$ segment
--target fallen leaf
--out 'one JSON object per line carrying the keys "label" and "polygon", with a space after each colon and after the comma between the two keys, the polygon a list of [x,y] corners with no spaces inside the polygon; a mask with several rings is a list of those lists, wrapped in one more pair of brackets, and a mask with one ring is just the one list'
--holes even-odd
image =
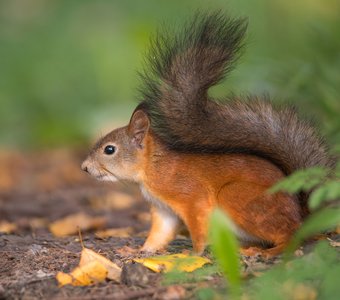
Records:
{"label": "fallen leaf", "polygon": [[107,220],[103,217],[92,217],[86,214],[82,213],[75,214],[70,215],[62,219],[56,221],[50,224],[49,227],[50,231],[56,236],[61,237],[74,234],[76,234],[80,228],[80,230],[85,231],[91,229],[95,229],[102,228],[105,224]]}
{"label": "fallen leaf", "polygon": [[92,250],[87,248],[83,248],[79,264],[80,267],[84,266],[94,261],[98,262],[105,267],[108,273],[107,274],[107,278],[118,282],[120,281],[121,268],[111,261],[103,256],[97,253]]}
{"label": "fallen leaf", "polygon": [[98,237],[102,239],[109,237],[130,237],[133,232],[133,228],[131,227],[125,227],[123,228],[114,228],[98,231],[94,234]]}
{"label": "fallen leaf", "polygon": [[56,277],[59,283],[59,286],[63,286],[69,284],[76,286],[84,286],[91,285],[98,282],[104,281],[107,276],[108,272],[106,268],[100,262],[96,261],[92,261],[87,264],[83,266],[79,266],[74,269],[70,274],[68,274],[61,272],[57,273]]}
{"label": "fallen leaf", "polygon": [[115,192],[111,192],[102,197],[95,197],[91,199],[90,198],[90,203],[93,209],[100,210],[106,210],[110,209],[117,210],[122,210],[127,209],[134,205],[136,201],[134,198],[127,194],[123,193]]}
{"label": "fallen leaf", "polygon": [[33,218],[29,220],[29,226],[33,229],[35,229],[47,227],[48,222],[46,218]]}
{"label": "fallen leaf", "polygon": [[79,264],[72,272],[68,274],[62,272],[58,272],[56,276],[60,286],[69,284],[75,286],[80,286],[91,285],[98,282],[105,280],[106,278],[112,280],[119,282],[120,280],[121,268],[114,263],[108,259],[90,249],[84,247],[81,253],[81,256]]}
{"label": "fallen leaf", "polygon": [[201,267],[206,264],[212,262],[207,258],[199,256],[192,256],[185,254],[179,253],[181,254],[175,254],[162,256],[158,256],[143,258],[134,259],[135,262],[143,264],[146,267],[156,272],[168,272],[174,270],[189,272],[191,272]]}
{"label": "fallen leaf", "polygon": [[22,175],[22,171],[28,161],[19,154],[12,150],[11,151],[0,149],[0,190],[3,191],[8,192],[12,190],[17,187]]}
{"label": "fallen leaf", "polygon": [[15,223],[11,223],[6,221],[1,221],[0,224],[0,232],[4,233],[9,234],[17,230],[17,225]]}

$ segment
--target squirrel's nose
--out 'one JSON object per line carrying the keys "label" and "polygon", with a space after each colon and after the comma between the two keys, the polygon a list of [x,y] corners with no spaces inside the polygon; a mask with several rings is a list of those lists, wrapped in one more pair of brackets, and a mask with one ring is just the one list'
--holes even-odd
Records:
{"label": "squirrel's nose", "polygon": [[87,163],[88,162],[84,161],[81,166],[81,169],[86,172],[89,173]]}

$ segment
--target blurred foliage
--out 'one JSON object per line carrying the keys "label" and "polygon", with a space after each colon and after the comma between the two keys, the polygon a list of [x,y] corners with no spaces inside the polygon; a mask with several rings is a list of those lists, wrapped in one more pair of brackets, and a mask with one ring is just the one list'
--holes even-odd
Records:
{"label": "blurred foliage", "polygon": [[300,192],[310,192],[310,196],[308,200],[309,209],[312,211],[318,210],[324,206],[323,204],[328,204],[333,201],[340,201],[340,161],[338,161],[333,170],[328,168],[316,167],[297,171],[279,182],[270,188],[269,192],[274,193],[280,191],[284,191],[293,194],[297,194]]}
{"label": "blurred foliage", "polygon": [[246,299],[257,299],[261,300],[278,299],[326,299],[324,300],[338,299],[340,288],[338,282],[340,271],[339,256],[339,252],[327,244],[327,242],[320,242],[315,248],[313,252],[302,257],[294,259],[285,264],[281,264],[252,281],[249,287],[245,289]]}
{"label": "blurred foliage", "polygon": [[275,100],[292,102],[299,106],[305,116],[320,120],[323,130],[333,142],[340,141],[340,83],[340,0],[302,0],[298,1],[270,0],[249,1],[245,0],[212,0],[162,1],[150,0],[140,1],[96,0],[0,0],[0,144],[10,146],[51,146],[66,143],[82,143],[92,137],[94,133],[110,124],[110,128],[127,121],[138,97],[136,90],[138,86],[136,72],[141,66],[150,36],[161,22],[179,26],[192,11],[220,8],[230,11],[233,16],[249,16],[249,33],[247,49],[237,68],[226,83],[214,89],[213,93],[221,97],[231,90],[240,93],[259,93],[268,92]]}
{"label": "blurred foliage", "polygon": [[232,226],[232,222],[220,209],[216,209],[212,214],[210,222],[210,226],[209,235],[212,251],[218,262],[226,279],[228,280],[230,293],[235,297],[239,296],[241,287],[240,265],[239,260],[238,253],[239,245],[237,240],[234,234],[228,229]]}

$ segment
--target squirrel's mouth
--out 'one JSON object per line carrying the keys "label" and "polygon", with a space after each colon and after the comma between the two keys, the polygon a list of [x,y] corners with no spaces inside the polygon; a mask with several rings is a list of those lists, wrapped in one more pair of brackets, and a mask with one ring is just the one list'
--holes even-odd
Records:
{"label": "squirrel's mouth", "polygon": [[102,174],[95,176],[96,179],[100,181],[107,181],[114,182],[118,181],[117,177],[114,176],[110,174]]}
{"label": "squirrel's mouth", "polygon": [[97,180],[104,181],[109,181],[114,182],[118,181],[118,180],[117,176],[103,166],[100,166],[101,168],[98,175],[96,176],[95,176]]}

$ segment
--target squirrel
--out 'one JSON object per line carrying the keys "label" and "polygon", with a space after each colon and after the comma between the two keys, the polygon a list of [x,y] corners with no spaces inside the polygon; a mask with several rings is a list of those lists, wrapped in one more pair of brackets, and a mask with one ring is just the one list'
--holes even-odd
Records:
{"label": "squirrel", "polygon": [[295,171],[316,166],[332,167],[334,163],[326,144],[315,128],[306,121],[300,120],[293,106],[276,106],[266,97],[249,96],[245,97],[230,96],[223,100],[212,99],[208,93],[209,89],[223,80],[233,68],[242,51],[247,27],[247,20],[243,18],[232,18],[221,12],[207,13],[199,13],[177,33],[158,33],[151,41],[151,49],[147,56],[147,65],[140,74],[142,85],[140,89],[142,99],[134,111],[127,126],[113,130],[97,142],[82,165],[82,169],[98,179],[112,181],[125,180],[137,183],[146,199],[151,202],[151,230],[141,250],[152,253],[165,248],[183,224],[188,228],[195,253],[203,253],[207,242],[209,216],[216,207],[222,209],[230,218],[230,228],[242,242],[241,253],[248,255],[261,254],[268,257],[279,254],[286,246],[309,212],[307,202],[308,194],[291,195],[283,192],[266,193],[270,187]]}

